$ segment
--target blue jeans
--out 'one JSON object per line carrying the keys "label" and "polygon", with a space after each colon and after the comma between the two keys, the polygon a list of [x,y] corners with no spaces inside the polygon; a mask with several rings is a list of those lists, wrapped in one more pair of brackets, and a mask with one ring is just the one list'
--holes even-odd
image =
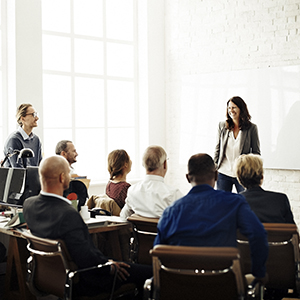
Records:
{"label": "blue jeans", "polygon": [[235,186],[235,187],[238,193],[239,193],[245,190],[244,189],[242,185],[240,185],[237,179],[238,178],[228,176],[221,173],[218,174],[217,185],[217,190],[221,190],[225,191],[232,192],[232,188],[234,184]]}

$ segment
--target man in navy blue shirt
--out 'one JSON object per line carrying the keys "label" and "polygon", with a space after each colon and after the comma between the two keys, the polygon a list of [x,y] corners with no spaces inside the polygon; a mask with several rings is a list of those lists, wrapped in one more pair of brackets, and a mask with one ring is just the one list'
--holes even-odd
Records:
{"label": "man in navy blue shirt", "polygon": [[159,221],[157,228],[158,234],[153,245],[160,244],[194,246],[237,247],[237,229],[249,239],[252,261],[252,274],[257,278],[265,278],[265,264],[268,254],[268,250],[267,235],[262,224],[253,212],[243,196],[238,194],[213,189],[218,175],[215,165],[211,157],[206,154],[197,154],[189,158],[187,180],[193,186],[188,194],[175,202],[165,209]]}

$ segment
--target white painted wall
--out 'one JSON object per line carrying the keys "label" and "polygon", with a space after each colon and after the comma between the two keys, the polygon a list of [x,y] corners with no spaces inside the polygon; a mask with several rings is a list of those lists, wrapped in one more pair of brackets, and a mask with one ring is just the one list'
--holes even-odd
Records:
{"label": "white painted wall", "polygon": [[[177,0],[165,0],[165,52],[166,60],[165,64],[166,72],[166,146],[169,151],[170,162],[169,182],[178,187],[185,193],[191,188],[185,180],[186,164],[179,164],[179,158],[180,106],[181,80],[182,76],[207,72],[213,72],[283,66],[300,64],[300,4],[298,0],[286,0],[273,1],[269,0],[243,1]],[[263,188],[286,193],[289,197],[296,222],[300,225],[300,171],[282,170],[270,170],[265,170],[265,179]],[[293,130],[299,130],[291,127],[291,139],[293,135]],[[205,107],[199,116],[206,112]],[[190,130],[193,131],[193,124],[190,124]],[[215,123],[209,125],[216,127]],[[229,99],[223,99],[225,103]]]}

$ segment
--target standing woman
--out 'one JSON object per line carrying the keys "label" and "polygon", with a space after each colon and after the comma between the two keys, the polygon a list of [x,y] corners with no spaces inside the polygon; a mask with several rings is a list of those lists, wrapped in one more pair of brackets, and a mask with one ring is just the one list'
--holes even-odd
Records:
{"label": "standing woman", "polygon": [[234,172],[234,164],[236,159],[242,154],[254,153],[260,155],[260,144],[258,134],[257,126],[250,121],[251,117],[248,111],[247,105],[241,97],[235,96],[228,100],[227,105],[227,114],[226,112],[227,120],[224,122],[220,122],[218,130],[217,143],[215,150],[214,159],[219,174],[217,182],[217,190],[231,191],[234,184],[238,193],[244,190],[244,189],[239,183]]}
{"label": "standing woman", "polygon": [[115,150],[108,154],[108,170],[110,174],[110,180],[106,187],[106,195],[113,199],[118,205],[122,209],[125,203],[125,200],[127,196],[127,191],[130,186],[130,184],[126,182],[127,175],[131,170],[132,163],[129,156],[126,151],[121,149],[122,150]]}

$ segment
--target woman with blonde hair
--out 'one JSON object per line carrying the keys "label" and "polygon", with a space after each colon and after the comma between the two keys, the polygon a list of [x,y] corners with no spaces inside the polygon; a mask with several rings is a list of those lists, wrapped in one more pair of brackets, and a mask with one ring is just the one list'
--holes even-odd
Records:
{"label": "woman with blonde hair", "polygon": [[110,180],[106,187],[106,195],[111,198],[117,203],[120,208],[123,208],[127,195],[127,191],[130,185],[126,180],[127,175],[131,170],[132,162],[129,156],[125,150],[121,149],[117,149],[108,154],[108,169],[110,176]]}
{"label": "woman with blonde hair", "polygon": [[263,180],[263,161],[259,155],[249,154],[243,154],[237,160],[235,166],[235,170],[237,178],[241,185],[245,187],[245,191],[241,193],[246,199],[254,213],[255,213],[262,223],[295,223],[288,198],[285,194],[271,191],[266,191],[261,187]]}

